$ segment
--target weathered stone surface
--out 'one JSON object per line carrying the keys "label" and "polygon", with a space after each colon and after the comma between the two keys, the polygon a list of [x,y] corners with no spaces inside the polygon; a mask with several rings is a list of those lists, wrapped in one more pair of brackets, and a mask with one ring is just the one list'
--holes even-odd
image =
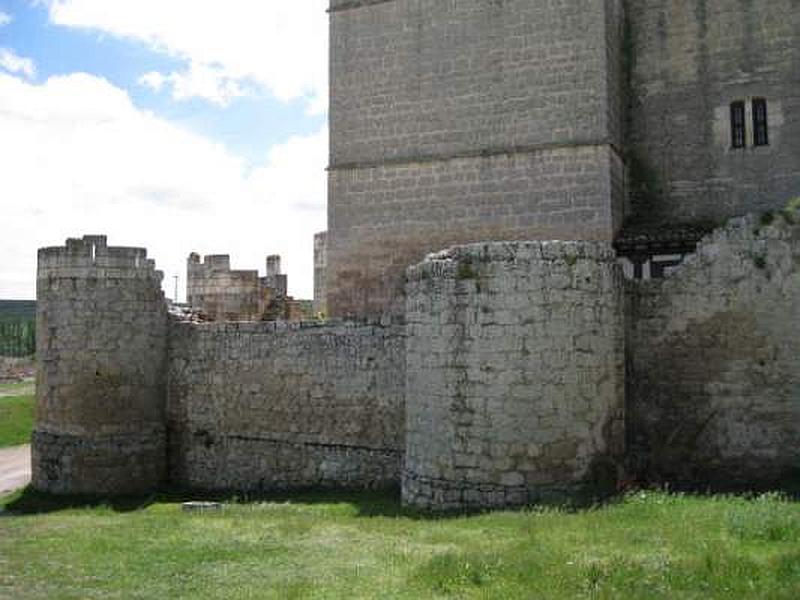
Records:
{"label": "weathered stone surface", "polygon": [[437,509],[453,509],[516,505],[537,501],[607,492],[616,484],[616,467],[622,457],[624,372],[621,276],[611,247],[598,243],[525,242],[475,244],[433,255],[408,271],[407,317],[406,458],[403,480],[403,499],[406,504]]}
{"label": "weathered stone surface", "polygon": [[[729,0],[638,0],[626,3],[630,37],[626,55],[631,67],[629,140],[627,150],[631,172],[633,210],[638,218],[668,224],[679,222],[712,222],[721,226],[728,218],[780,207],[800,190],[800,99],[797,74],[800,63],[800,13],[796,0],[751,0],[743,3]],[[764,98],[768,103],[769,146],[754,147],[751,98]],[[730,103],[746,100],[746,148],[732,149]]]}
{"label": "weathered stone surface", "polygon": [[314,234],[314,284],[313,311],[315,315],[327,315],[327,292],[326,288],[328,245],[328,240],[327,231]]}
{"label": "weathered stone surface", "polygon": [[735,220],[700,243],[697,253],[666,279],[631,284],[628,289],[629,305],[628,356],[630,379],[628,414],[633,466],[642,478],[670,482],[675,486],[696,488],[710,485],[718,489],[783,486],[800,478],[800,263],[800,226],[787,224],[779,217],[768,227],[752,216]]}
{"label": "weathered stone surface", "polygon": [[[505,506],[579,495],[613,480],[621,451],[623,311],[627,321],[628,458],[641,477],[685,486],[779,486],[797,476],[800,415],[797,225],[740,220],[702,244],[696,256],[665,281],[630,285],[624,303],[609,243],[629,215],[650,228],[690,223],[704,231],[734,215],[778,207],[800,192],[800,132],[798,82],[800,15],[796,0],[452,0],[331,0],[331,143],[327,256],[317,253],[317,291],[334,317],[407,316],[407,325],[174,324],[168,333],[158,275],[143,250],[106,248],[105,238],[92,236],[39,252],[39,412],[34,440],[34,486],[49,491],[105,493],[150,489],[164,478],[166,453],[172,482],[208,489],[268,490],[314,486],[375,487],[398,483],[404,459],[403,498],[409,504],[438,509]],[[207,296],[220,320],[263,316],[262,282],[285,291],[285,280],[260,281],[256,272],[231,272],[224,257],[216,257],[221,275],[189,293]],[[752,105],[756,97],[768,104],[769,145],[754,146]],[[746,103],[745,149],[731,149],[730,102]],[[440,254],[407,271],[430,251],[482,241]],[[169,410],[164,416],[165,370],[169,370]],[[554,238],[583,241],[579,243],[526,242]],[[266,280],[280,272],[273,259]]]}
{"label": "weathered stone surface", "polygon": [[610,241],[622,223],[624,198],[621,147],[622,1],[558,2],[522,0],[486,1],[394,0],[385,2],[333,2],[331,17],[331,157],[330,164],[328,301],[330,314],[339,317],[403,313],[402,293],[404,268],[421,260],[426,254],[452,245],[487,240],[574,239]]}
{"label": "weathered stone surface", "polygon": [[272,490],[318,486],[366,488],[397,485],[403,449],[405,339],[402,326],[335,324],[330,325],[265,323],[212,324],[173,323],[170,338],[168,422],[170,434],[171,478],[182,485],[207,489]]}
{"label": "weathered stone surface", "polygon": [[214,321],[250,321],[273,320],[286,314],[287,276],[281,273],[280,256],[276,255],[268,256],[266,260],[266,277],[259,277],[258,270],[231,270],[229,255],[207,255],[202,262],[198,254],[192,252],[187,260],[187,302],[191,308],[200,312],[204,319]]}
{"label": "weathered stone surface", "polygon": [[32,447],[33,486],[40,490],[57,493],[93,493],[116,494],[151,490],[164,482],[166,461],[164,409],[166,374],[167,313],[161,286],[162,274],[155,270],[144,249],[107,247],[105,235],[68,240],[66,247],[43,248],[39,251],[37,289],[37,418]]}
{"label": "weathered stone surface", "polygon": [[[637,476],[682,487],[781,487],[797,476],[800,431],[799,226],[790,217],[738,219],[701,243],[697,254],[665,280],[627,284],[625,302],[615,255],[607,244],[596,242],[491,242],[445,250],[408,269],[406,323],[195,323],[167,320],[159,276],[143,250],[107,248],[104,238],[91,236],[39,252],[38,412],[32,450],[35,488],[56,493],[118,494],[150,491],[165,481],[194,488],[263,491],[317,487],[374,488],[401,485],[405,503],[438,510],[512,506],[541,501],[582,499],[612,489],[624,451]],[[623,450],[623,387],[627,389],[628,451]],[[627,321],[627,381],[623,369],[623,313]]]}

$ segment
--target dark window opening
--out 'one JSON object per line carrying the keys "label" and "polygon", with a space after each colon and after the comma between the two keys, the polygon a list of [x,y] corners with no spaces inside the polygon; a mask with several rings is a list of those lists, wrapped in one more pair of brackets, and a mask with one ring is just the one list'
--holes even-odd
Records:
{"label": "dark window opening", "polygon": [[731,114],[731,122],[732,144],[732,148],[744,148],[746,143],[745,116],[745,103],[742,101],[737,101],[732,103],[730,108]]}
{"label": "dark window opening", "polygon": [[767,109],[767,103],[765,99],[761,98],[755,98],[752,103],[754,135],[754,146],[765,146],[769,145]]}

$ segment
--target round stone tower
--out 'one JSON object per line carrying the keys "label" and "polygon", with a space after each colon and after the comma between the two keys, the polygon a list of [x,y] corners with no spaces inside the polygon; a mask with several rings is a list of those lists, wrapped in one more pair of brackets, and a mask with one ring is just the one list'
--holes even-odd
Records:
{"label": "round stone tower", "polygon": [[510,506],[539,502],[589,499],[613,491],[623,447],[624,357],[621,273],[609,244],[585,242],[509,242],[462,246],[431,256],[407,272],[407,315],[406,454],[402,485],[403,503],[435,510],[452,510]]}
{"label": "round stone tower", "polygon": [[32,442],[33,486],[38,490],[61,494],[129,494],[151,491],[164,481],[166,470],[165,422],[164,418],[167,328],[167,309],[161,286],[162,276],[143,248],[107,247],[105,236],[86,236],[81,239],[68,239],[65,247],[40,248],[38,255],[37,303],[37,417]]}

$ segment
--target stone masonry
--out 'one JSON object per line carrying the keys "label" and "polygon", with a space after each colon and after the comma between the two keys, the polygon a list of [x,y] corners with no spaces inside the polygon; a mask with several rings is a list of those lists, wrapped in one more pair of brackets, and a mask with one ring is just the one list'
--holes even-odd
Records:
{"label": "stone masonry", "polygon": [[327,266],[327,232],[320,232],[314,235],[314,286],[313,311],[315,315],[327,315],[327,293],[326,288]]}
{"label": "stone masonry", "polygon": [[191,253],[187,260],[187,302],[191,308],[200,312],[204,319],[212,321],[232,321],[273,320],[286,313],[287,295],[287,276],[281,273],[279,256],[271,255],[266,258],[266,277],[259,277],[258,270],[231,270],[230,255],[208,255],[201,261],[199,254]]}
{"label": "stone masonry", "polygon": [[392,487],[398,481],[404,446],[404,328],[396,326],[304,323],[249,323],[201,324],[174,322],[170,333],[168,420],[170,434],[170,473],[172,482],[193,488],[262,491],[308,487]]}
{"label": "stone masonry", "polygon": [[[710,223],[719,227],[732,217],[779,208],[800,191],[800,85],[800,9],[796,0],[637,0],[627,2],[628,42],[626,46],[630,71],[629,124],[627,153],[634,217],[657,224]],[[768,144],[759,147],[754,144],[752,100],[761,97],[767,102]],[[745,146],[732,148],[730,104],[736,101],[745,102]]]}
{"label": "stone masonry", "polygon": [[488,240],[573,239],[611,241],[623,222],[624,196],[621,144],[622,1],[618,0],[555,2],[543,0],[458,0],[393,0],[381,2],[331,1],[331,70],[328,307],[332,317],[403,314],[403,276],[407,266],[423,259],[427,253],[458,244]]}
{"label": "stone masonry", "polygon": [[799,214],[741,219],[702,241],[698,254],[662,281],[623,283],[613,250],[602,242],[494,242],[451,248],[408,270],[407,310],[404,319],[370,323],[195,323],[167,317],[159,276],[143,250],[107,247],[103,236],[68,241],[66,246],[39,251],[38,413],[33,446],[34,487],[50,492],[112,494],[152,490],[165,483],[206,490],[272,491],[312,487],[380,488],[401,485],[404,503],[433,510],[510,506],[542,501],[594,499],[610,492],[625,466],[643,480],[722,489],[780,486],[796,477],[800,384],[797,379],[800,236]]}
{"label": "stone masonry", "polygon": [[[717,489],[776,487],[783,482],[800,480],[800,276],[800,226],[779,217],[737,219],[702,242],[696,254],[667,279],[636,283],[629,287],[628,354],[630,381],[628,404],[632,468],[645,480],[671,482],[673,486],[691,489],[708,486]],[[800,217],[789,214],[789,220],[800,222]]]}
{"label": "stone masonry", "polygon": [[[329,311],[334,317],[403,312],[403,270],[429,253],[453,245],[490,240],[614,240],[628,227],[667,228],[680,225],[707,232],[738,215],[777,209],[800,191],[800,82],[800,11],[795,0],[459,0],[331,0],[331,139],[329,189]],[[731,106],[742,102],[744,146],[733,148]],[[766,105],[766,141],[756,144],[754,102]]]}
{"label": "stone masonry", "polygon": [[108,247],[105,236],[89,236],[68,240],[65,247],[41,248],[38,257],[37,301],[37,416],[32,445],[33,485],[39,490],[57,493],[131,493],[152,490],[166,481],[166,457],[164,403],[165,399],[167,343],[167,308],[161,288],[162,276],[142,248]]}
{"label": "stone masonry", "polygon": [[459,247],[433,256],[409,270],[407,323],[408,331],[406,403],[407,407],[405,467],[402,486],[404,503],[427,508],[449,509],[520,505],[546,500],[596,496],[614,489],[623,453],[624,358],[620,273],[614,252],[606,245],[595,243],[527,242],[483,244]]}
{"label": "stone masonry", "polygon": [[[204,490],[270,491],[312,487],[374,488],[400,486],[404,503],[432,510],[480,509],[554,500],[595,499],[612,491],[619,476],[692,489],[783,488],[800,483],[800,346],[800,217],[796,209],[774,212],[800,193],[800,14],[797,0],[330,0],[331,79],[328,231],[317,240],[315,299],[334,319],[323,323],[264,323],[265,288],[281,289],[278,257],[268,258],[267,275],[231,271],[228,257],[190,257],[190,294],[221,322],[199,324],[168,315],[158,273],[143,249],[108,247],[104,236],[89,236],[39,251],[37,420],[33,437],[33,486],[47,492],[110,494],[149,492],[167,483]],[[622,281],[614,246],[634,277],[664,277],[656,281]]]}

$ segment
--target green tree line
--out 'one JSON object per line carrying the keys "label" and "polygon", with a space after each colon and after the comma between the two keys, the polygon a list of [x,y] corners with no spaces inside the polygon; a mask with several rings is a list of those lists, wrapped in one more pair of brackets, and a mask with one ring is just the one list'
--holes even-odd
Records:
{"label": "green tree line", "polygon": [[36,332],[35,320],[31,318],[0,318],[0,356],[15,357],[29,356],[35,354],[35,330]]}

